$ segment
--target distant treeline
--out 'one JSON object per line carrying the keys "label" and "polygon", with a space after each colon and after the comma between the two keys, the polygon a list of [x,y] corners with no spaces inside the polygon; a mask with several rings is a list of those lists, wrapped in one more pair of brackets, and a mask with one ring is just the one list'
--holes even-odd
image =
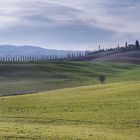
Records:
{"label": "distant treeline", "polygon": [[[0,62],[18,62],[22,61],[20,62],[35,61],[42,61],[57,60],[68,60],[75,59],[86,56],[87,54],[88,56],[87,52],[86,50],[86,52],[70,53],[69,52],[66,56],[54,55],[56,54],[52,55],[47,55],[31,56],[0,56]],[[89,50],[88,52],[90,52]]]}
{"label": "distant treeline", "polygon": [[137,51],[138,50],[139,52],[140,48],[140,45],[138,40],[136,40],[135,44],[128,44],[126,41],[125,46],[126,47],[120,46],[118,43],[118,46],[114,48],[107,48],[105,49],[100,47],[102,46],[99,46],[99,49],[95,51],[89,51],[88,53],[89,55],[94,54],[96,54],[102,52],[108,52],[112,51],[117,52],[123,52],[124,53],[128,51]]}
{"label": "distant treeline", "polygon": [[68,53],[68,54],[64,56],[56,55],[57,54],[51,55],[47,55],[31,56],[0,56],[0,62],[20,62],[37,61],[47,61],[54,60],[58,61],[61,60],[59,61],[68,60],[79,60],[79,58],[83,58],[87,56],[92,55],[100,54],[102,52],[109,52],[111,51],[116,53],[118,52],[122,52],[124,53],[128,51],[140,50],[140,45],[138,40],[136,40],[135,44],[129,44],[129,46],[127,42],[125,43],[125,47],[120,47],[119,43],[118,46],[114,48],[112,48],[106,49],[100,47],[102,46],[99,46],[99,49],[95,51],[80,51],[77,53]]}

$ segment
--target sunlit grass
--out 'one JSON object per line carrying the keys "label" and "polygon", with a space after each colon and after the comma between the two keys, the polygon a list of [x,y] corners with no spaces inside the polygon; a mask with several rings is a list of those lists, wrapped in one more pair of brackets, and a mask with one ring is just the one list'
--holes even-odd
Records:
{"label": "sunlit grass", "polygon": [[102,85],[85,86],[81,87],[58,90],[46,92],[30,95],[25,95],[9,97],[0,97],[0,139],[30,139],[65,140],[136,140],[140,139],[140,87],[140,82],[136,82],[125,82],[113,83]]}

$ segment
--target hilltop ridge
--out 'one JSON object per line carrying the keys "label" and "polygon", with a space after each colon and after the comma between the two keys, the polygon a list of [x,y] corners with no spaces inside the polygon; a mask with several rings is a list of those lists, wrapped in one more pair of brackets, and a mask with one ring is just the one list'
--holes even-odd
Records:
{"label": "hilltop ridge", "polygon": [[49,49],[44,48],[35,46],[26,45],[22,46],[8,45],[0,45],[0,55],[1,57],[10,56],[37,56],[50,55],[54,55],[54,54],[58,56],[66,56],[69,52],[70,54],[73,53],[77,53],[78,51],[63,50]]}

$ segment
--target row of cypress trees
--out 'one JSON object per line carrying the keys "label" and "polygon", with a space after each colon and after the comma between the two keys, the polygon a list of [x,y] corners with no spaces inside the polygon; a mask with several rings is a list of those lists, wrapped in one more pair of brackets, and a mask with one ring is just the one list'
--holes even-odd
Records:
{"label": "row of cypress trees", "polygon": [[77,53],[70,53],[64,56],[52,55],[45,55],[41,56],[43,55],[37,56],[1,56],[0,59],[1,62],[18,62],[22,61],[20,62],[33,61],[42,61],[57,60],[65,60],[74,59],[85,56],[86,55],[88,55],[84,52],[79,52]]}

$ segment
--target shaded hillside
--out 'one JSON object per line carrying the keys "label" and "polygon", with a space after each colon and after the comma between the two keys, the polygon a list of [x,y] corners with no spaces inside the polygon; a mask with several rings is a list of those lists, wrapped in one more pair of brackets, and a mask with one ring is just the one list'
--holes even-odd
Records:
{"label": "shaded hillside", "polygon": [[34,63],[18,63],[0,64],[0,95],[18,94],[22,94],[48,90],[64,88],[68,87],[72,87],[85,85],[98,84],[100,83],[98,79],[99,75],[104,74],[107,78],[106,83],[116,81],[123,81],[140,80],[140,66],[127,64],[121,64],[123,65],[118,64],[104,63],[82,62],[38,62]]}
{"label": "shaded hillside", "polygon": [[[129,51],[125,52],[119,51],[112,51],[108,52],[102,52],[95,54],[90,55],[84,59],[87,61],[102,62],[113,62],[124,63],[139,64],[140,64],[140,51]],[[85,60],[83,59],[85,58],[81,59],[81,60]]]}

